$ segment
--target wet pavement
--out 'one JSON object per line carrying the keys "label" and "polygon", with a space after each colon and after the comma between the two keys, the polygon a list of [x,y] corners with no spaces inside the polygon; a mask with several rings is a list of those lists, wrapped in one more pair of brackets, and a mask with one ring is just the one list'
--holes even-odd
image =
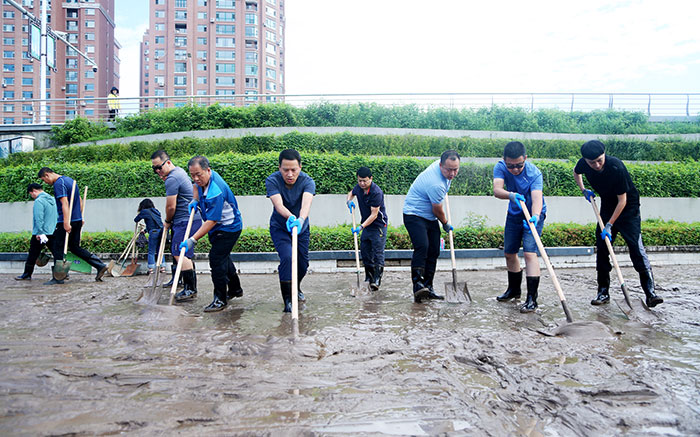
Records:
{"label": "wet pavement", "polygon": [[[200,294],[196,301],[170,308],[164,289],[159,306],[144,306],[134,302],[147,278],[107,278],[104,283],[94,283],[91,276],[74,274],[65,286],[45,287],[42,275],[29,282],[15,282],[9,274],[0,276],[0,435],[13,435],[337,435],[700,435],[700,278],[698,266],[656,267],[658,290],[666,302],[650,313],[635,312],[629,320],[614,303],[596,308],[588,303],[595,294],[595,272],[590,269],[557,270],[575,322],[563,328],[564,315],[548,276],[543,276],[537,314],[520,314],[516,303],[495,302],[505,285],[505,271],[458,272],[459,279],[469,283],[473,304],[412,303],[407,272],[388,272],[381,290],[371,295],[350,296],[355,274],[310,274],[301,285],[309,301],[300,313],[298,337],[294,338],[290,316],[281,312],[282,304],[275,275],[242,275],[244,297],[233,300],[221,313],[201,313],[212,297],[210,277],[199,275]],[[635,272],[624,269],[633,299],[642,295]],[[435,284],[451,281],[451,273],[439,273]],[[622,298],[613,278],[614,297]]]}

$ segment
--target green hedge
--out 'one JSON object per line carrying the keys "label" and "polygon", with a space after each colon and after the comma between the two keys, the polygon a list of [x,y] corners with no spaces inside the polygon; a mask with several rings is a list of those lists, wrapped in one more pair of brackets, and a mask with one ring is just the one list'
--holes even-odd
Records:
{"label": "green hedge", "polygon": [[[303,169],[315,179],[318,194],[345,194],[355,185],[355,170],[364,164],[372,168],[375,182],[388,194],[405,194],[416,176],[430,164],[429,160],[412,158],[345,156],[338,154],[303,154]],[[164,196],[163,182],[151,171],[149,162],[104,162],[91,165],[73,163],[51,165],[54,171],[74,177],[82,186],[90,186],[91,198],[131,198]],[[700,162],[682,163],[644,164],[629,164],[628,169],[642,196],[659,197],[700,197]],[[229,184],[236,195],[265,195],[264,181],[266,177],[277,170],[277,154],[242,155],[226,153],[209,157],[211,165]],[[463,163],[459,174],[453,182],[450,194],[492,196],[493,164]],[[0,168],[0,202],[7,202],[28,200],[26,189],[28,183],[39,181],[36,176],[41,164]],[[573,162],[549,162],[543,161],[537,163],[543,174],[545,196],[579,196],[580,192],[572,177]],[[187,158],[174,159],[176,165],[186,167]]]}
{"label": "green hedge", "polygon": [[[302,133],[294,132],[285,135],[247,136],[239,138],[229,138],[164,140],[155,142],[136,141],[129,144],[96,145],[47,149],[33,152],[12,154],[0,161],[0,166],[10,166],[36,164],[52,165],[57,162],[66,163],[72,162],[147,161],[155,150],[164,149],[174,158],[191,157],[197,154],[208,156],[229,152],[252,154],[294,148],[303,153],[323,153],[336,152],[347,155],[394,156],[438,156],[446,149],[456,149],[464,157],[501,157],[504,145],[510,140],[502,139],[454,138],[407,135],[368,135],[348,133],[328,134]],[[700,159],[700,142],[669,139],[646,141],[632,139],[616,140],[606,141],[607,153],[624,160],[683,161]],[[568,159],[580,157],[581,141],[557,140],[520,140],[525,144],[530,158]]]}
{"label": "green hedge", "polygon": [[[691,224],[653,220],[642,222],[643,239],[646,246],[683,246],[700,244],[700,222]],[[595,244],[594,225],[564,224],[546,224],[542,237],[543,244],[548,247],[591,246]],[[503,227],[466,227],[455,230],[455,243],[457,248],[497,248],[503,245]],[[310,250],[354,250],[353,240],[349,225],[335,227],[311,227]],[[133,234],[129,232],[104,232],[102,233],[85,233],[82,238],[82,246],[93,252],[102,253],[121,253]],[[235,252],[275,252],[267,229],[244,229],[234,249]],[[29,232],[22,233],[0,233],[0,252],[27,252],[28,246]],[[396,228],[389,227],[386,249],[411,249],[411,244],[404,226]],[[205,236],[197,245],[195,251],[205,253],[211,248]],[[624,245],[624,240],[620,237],[615,244]]]}
{"label": "green hedge", "polygon": [[[209,106],[188,106],[151,111],[136,115],[131,115],[116,121],[116,131],[112,135],[121,137],[145,133],[157,133],[224,128],[287,126],[338,126],[483,130],[506,131],[617,134],[649,133],[674,134],[700,131],[700,122],[680,123],[676,122],[650,123],[644,113],[638,112],[603,110],[588,112],[572,112],[550,109],[531,111],[520,108],[494,107],[477,109],[451,109],[445,108],[425,109],[416,105],[384,106],[373,103],[344,104],[320,103],[301,108],[279,103],[242,107],[213,105]],[[93,130],[87,129],[82,121],[75,119],[53,130],[55,138],[65,144],[106,137],[102,124],[96,124]]]}

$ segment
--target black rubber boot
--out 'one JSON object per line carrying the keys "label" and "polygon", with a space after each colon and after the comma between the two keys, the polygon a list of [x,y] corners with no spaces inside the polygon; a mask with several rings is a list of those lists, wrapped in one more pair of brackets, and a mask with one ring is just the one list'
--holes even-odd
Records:
{"label": "black rubber boot", "polygon": [[653,276],[652,272],[650,271],[645,271],[639,272],[641,286],[644,291],[646,298],[646,303],[649,308],[653,307],[664,302],[662,298],[655,293],[655,288]]}
{"label": "black rubber boot", "polygon": [[433,286],[433,281],[435,273],[434,266],[433,269],[426,269],[424,278],[425,282],[424,283],[428,290],[427,298],[435,300],[444,300],[444,296],[439,295],[435,293]]}
{"label": "black rubber boot", "polygon": [[365,279],[364,281],[369,283],[372,284],[374,280],[375,274],[375,269],[373,265],[366,265],[364,266],[365,272]]}
{"label": "black rubber boot", "polygon": [[425,284],[424,273],[424,268],[412,268],[412,277],[414,300],[415,303],[421,303],[423,300],[428,298],[430,292]]}
{"label": "black rubber boot", "polygon": [[[53,275],[51,279],[51,280],[48,281],[43,283],[43,285],[55,285],[64,284],[64,280],[57,280]],[[56,265],[54,264],[52,271],[53,273],[56,269]]]}
{"label": "black rubber boot", "polygon": [[183,280],[183,290],[179,292],[175,295],[175,300],[178,302],[186,301],[192,299],[193,299],[197,296],[196,281],[196,276],[194,270],[188,270],[180,272]]}
{"label": "black rubber boot", "polygon": [[526,276],[527,291],[527,295],[525,303],[521,306],[520,311],[522,313],[534,312],[538,306],[537,302],[538,292],[538,288],[540,280],[539,276],[532,277],[530,276]]}
{"label": "black rubber boot", "polygon": [[523,272],[521,271],[515,272],[508,271],[508,286],[506,291],[501,295],[496,297],[497,301],[502,302],[506,302],[512,299],[516,299],[520,298],[521,294],[521,284]]}
{"label": "black rubber boot", "polygon": [[373,291],[377,291],[379,288],[381,284],[381,280],[383,272],[384,267],[381,265],[377,265],[374,272],[374,276],[373,281],[370,282],[370,287]]}
{"label": "black rubber boot", "polygon": [[298,299],[298,303],[305,303],[306,301],[305,295],[301,289],[301,280],[299,280],[298,285],[298,296],[297,294]]}
{"label": "black rubber boot", "polygon": [[591,305],[601,305],[609,303],[610,299],[609,292],[610,281],[609,272],[598,271],[597,276],[598,288],[597,297],[591,301]]}
{"label": "black rubber boot", "polygon": [[14,279],[18,281],[29,280],[31,280],[31,273],[27,273],[27,269],[25,266],[25,270],[23,274],[15,277]]}
{"label": "black rubber boot", "polygon": [[[217,297],[215,296],[213,300],[208,306],[203,309],[204,312],[215,312],[223,310],[227,305],[227,303],[221,300]],[[216,290],[215,293],[216,295]]]}
{"label": "black rubber boot", "polygon": [[281,294],[283,299],[284,307],[283,312],[287,313],[292,311],[291,291],[292,285],[291,281],[280,281],[280,286]]}
{"label": "black rubber boot", "polygon": [[243,292],[238,274],[234,273],[228,277],[229,280],[227,286],[227,298],[230,299],[243,296]]}
{"label": "black rubber boot", "polygon": [[[177,266],[176,264],[172,264],[171,267],[171,279],[167,282],[163,283],[163,288],[168,288],[172,287],[172,285],[174,278]],[[178,281],[178,286],[182,285],[182,277],[181,275]]]}

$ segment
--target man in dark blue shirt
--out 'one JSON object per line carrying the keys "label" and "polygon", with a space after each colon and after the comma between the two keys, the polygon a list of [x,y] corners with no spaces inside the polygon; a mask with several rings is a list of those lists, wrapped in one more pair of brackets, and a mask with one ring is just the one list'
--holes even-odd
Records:
{"label": "man in dark blue shirt", "polygon": [[387,236],[387,228],[388,220],[385,207],[383,190],[374,183],[371,170],[367,167],[360,167],[356,174],[358,183],[348,194],[346,202],[351,213],[355,205],[352,199],[356,196],[361,216],[361,222],[356,228],[352,229],[352,233],[361,233],[361,243],[360,248],[366,275],[365,281],[369,282],[370,288],[374,291],[378,290],[381,283],[385,260],[384,254]]}
{"label": "man in dark blue shirt", "polygon": [[[101,282],[108,267],[95,255],[80,246],[81,231],[83,224],[79,186],[75,185],[74,199],[72,211],[70,213],[70,198],[74,180],[70,177],[57,174],[51,169],[43,166],[38,173],[38,178],[45,183],[53,186],[58,215],[58,220],[53,236],[52,252],[55,262],[63,259],[63,251],[66,235],[68,233],[68,249],[76,256],[80,257],[97,270],[95,280]],[[54,277],[44,285],[62,284],[64,280],[58,280]],[[70,222],[65,222],[64,217],[70,215]]]}
{"label": "man in dark blue shirt", "polygon": [[[281,292],[284,304],[284,312],[291,312],[291,301],[292,279],[291,266],[292,254],[291,249],[292,241],[291,234],[295,226],[298,231],[298,280],[300,284],[308,269],[309,259],[308,255],[310,235],[308,217],[315,192],[315,183],[312,178],[301,170],[301,157],[295,149],[288,149],[281,152],[278,159],[279,171],[272,174],[265,180],[267,196],[273,204],[273,210],[270,220],[270,235],[280,259],[278,270]],[[304,295],[299,287],[298,297],[301,302],[305,301]]]}
{"label": "man in dark blue shirt", "polygon": [[242,220],[235,196],[228,185],[219,174],[211,169],[208,159],[203,156],[196,156],[189,160],[188,167],[190,175],[195,184],[194,198],[189,205],[189,209],[198,207],[204,222],[194,235],[180,243],[179,249],[192,250],[199,239],[208,233],[211,246],[209,254],[209,260],[212,281],[214,285],[214,298],[211,304],[204,308],[204,312],[213,312],[223,310],[227,305],[227,299],[234,297],[240,297],[243,293],[236,269],[231,260],[230,254],[242,231]]}

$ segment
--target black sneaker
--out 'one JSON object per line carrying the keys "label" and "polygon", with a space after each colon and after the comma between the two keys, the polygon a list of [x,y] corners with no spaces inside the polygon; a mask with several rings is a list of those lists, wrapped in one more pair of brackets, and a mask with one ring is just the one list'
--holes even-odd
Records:
{"label": "black sneaker", "polygon": [[21,274],[23,275],[17,276],[14,279],[18,281],[29,280],[31,280],[31,275],[27,275],[26,273]]}
{"label": "black sneaker", "polygon": [[223,310],[227,305],[228,304],[215,297],[213,301],[206,307],[202,310],[205,312],[215,312]]}
{"label": "black sneaker", "polygon": [[64,284],[64,280],[57,280],[54,278],[52,278],[52,279],[48,281],[43,283],[43,285],[57,285]]}

